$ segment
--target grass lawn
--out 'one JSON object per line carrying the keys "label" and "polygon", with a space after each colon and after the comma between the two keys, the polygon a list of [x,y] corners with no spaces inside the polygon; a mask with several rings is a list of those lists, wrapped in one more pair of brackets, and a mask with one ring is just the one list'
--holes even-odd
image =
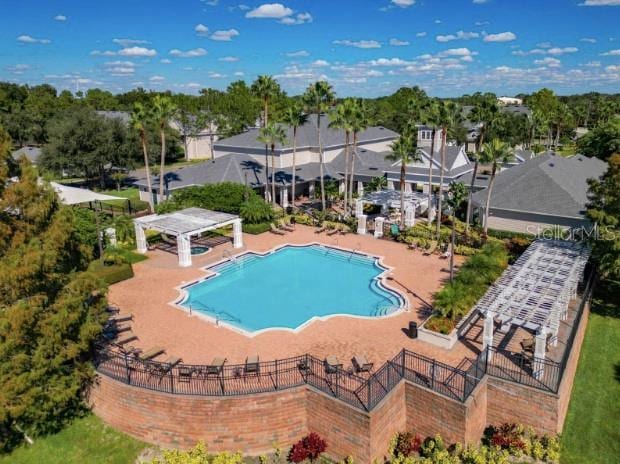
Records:
{"label": "grass lawn", "polygon": [[106,190],[100,191],[100,193],[107,194],[113,196],[124,198],[132,200],[139,200],[139,191],[137,187],[132,187],[128,188],[124,188],[119,191],[115,189]]}
{"label": "grass lawn", "polygon": [[614,289],[599,289],[595,298],[581,354],[562,440],[562,464],[603,463],[620,462],[620,352],[618,348],[620,344],[620,285],[616,285]]}
{"label": "grass lawn", "polygon": [[105,425],[94,415],[90,415],[77,420],[57,434],[35,439],[34,445],[20,447],[8,456],[0,456],[0,464],[10,463],[15,464],[132,464],[142,450],[149,445],[145,444],[118,432]]}

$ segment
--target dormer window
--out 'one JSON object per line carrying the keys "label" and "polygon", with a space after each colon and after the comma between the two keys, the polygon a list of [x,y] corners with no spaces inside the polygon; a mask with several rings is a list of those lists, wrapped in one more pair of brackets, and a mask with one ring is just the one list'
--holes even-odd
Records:
{"label": "dormer window", "polygon": [[426,130],[421,130],[420,132],[420,136],[421,140],[431,140],[432,138],[432,131]]}

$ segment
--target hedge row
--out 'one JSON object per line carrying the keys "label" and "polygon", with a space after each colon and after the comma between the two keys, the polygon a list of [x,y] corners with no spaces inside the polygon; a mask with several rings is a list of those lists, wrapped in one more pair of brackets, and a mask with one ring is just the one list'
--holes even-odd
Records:
{"label": "hedge row", "polygon": [[99,261],[94,261],[89,265],[89,270],[102,279],[109,285],[123,281],[132,278],[134,275],[131,264],[126,263],[107,265]]}

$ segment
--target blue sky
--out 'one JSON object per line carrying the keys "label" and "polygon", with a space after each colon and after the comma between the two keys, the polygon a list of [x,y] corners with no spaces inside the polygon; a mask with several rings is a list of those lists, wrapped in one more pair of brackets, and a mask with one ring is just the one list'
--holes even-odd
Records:
{"label": "blue sky", "polygon": [[252,80],[259,74],[273,74],[288,92],[295,95],[316,79],[329,79],[339,95],[375,96],[388,94],[404,85],[419,85],[435,96],[453,96],[476,91],[493,91],[504,96],[548,86],[562,94],[590,91],[620,92],[620,0],[281,0],[282,4],[240,0],[3,0],[3,14],[0,20],[0,80],[34,84],[46,81],[62,89],[99,87],[118,92],[138,87],[193,93],[204,87],[223,88],[236,79]]}

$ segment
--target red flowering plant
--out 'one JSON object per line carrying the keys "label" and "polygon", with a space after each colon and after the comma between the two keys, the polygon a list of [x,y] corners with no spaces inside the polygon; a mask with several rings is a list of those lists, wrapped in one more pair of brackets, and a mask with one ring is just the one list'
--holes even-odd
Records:
{"label": "red flowering plant", "polygon": [[518,424],[512,423],[504,423],[497,427],[492,425],[485,430],[485,438],[489,445],[498,447],[502,449],[515,450],[523,450],[526,445],[524,438],[524,428]]}
{"label": "red flowering plant", "polygon": [[288,455],[288,461],[292,463],[299,463],[308,460],[313,463],[327,448],[327,442],[317,434],[313,432],[304,437],[292,446]]}

